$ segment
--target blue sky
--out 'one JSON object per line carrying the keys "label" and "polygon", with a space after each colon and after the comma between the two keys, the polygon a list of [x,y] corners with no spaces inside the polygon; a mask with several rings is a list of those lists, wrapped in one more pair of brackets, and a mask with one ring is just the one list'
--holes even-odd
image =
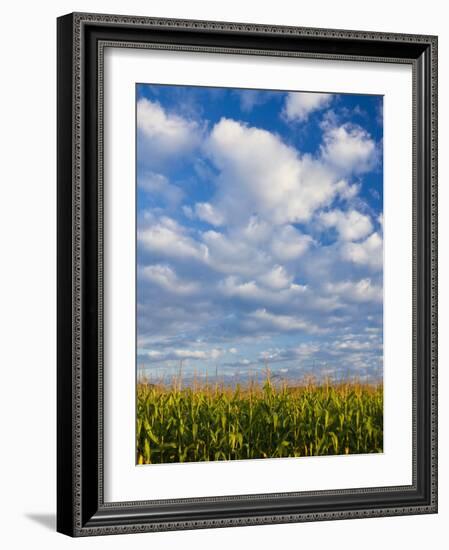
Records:
{"label": "blue sky", "polygon": [[301,92],[292,92],[138,84],[137,95],[137,364],[151,376],[168,380],[182,367],[184,376],[214,376],[216,372],[229,382],[260,374],[268,367],[276,377],[291,380],[309,375],[377,380],[382,378],[382,307],[383,243],[382,96]]}

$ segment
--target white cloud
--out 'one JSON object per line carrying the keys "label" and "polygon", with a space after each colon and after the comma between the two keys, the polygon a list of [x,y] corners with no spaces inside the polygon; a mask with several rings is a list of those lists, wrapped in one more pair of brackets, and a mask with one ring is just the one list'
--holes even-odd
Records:
{"label": "white cloud", "polygon": [[247,223],[244,227],[239,227],[239,234],[242,239],[246,242],[253,245],[258,245],[262,243],[266,243],[270,238],[273,232],[273,229],[272,225],[261,219],[256,215],[252,215]]}
{"label": "white cloud", "polygon": [[299,357],[309,356],[319,352],[320,348],[318,344],[307,342],[309,343],[303,343],[301,344],[293,350]]}
{"label": "white cloud", "polygon": [[194,260],[202,263],[218,273],[231,274],[235,276],[256,277],[266,286],[271,287],[276,284],[278,289],[284,284],[292,288],[299,287],[299,285],[287,285],[287,281],[291,282],[285,268],[275,260],[294,260],[306,251],[311,241],[310,237],[301,234],[290,225],[271,232],[261,231],[259,235],[247,227],[236,229],[229,234],[213,230],[209,230],[196,235],[171,218],[165,216],[160,218],[150,217],[138,232],[138,242],[147,250],[168,258]]}
{"label": "white cloud", "polygon": [[358,302],[381,302],[383,298],[383,293],[382,286],[377,285],[372,283],[371,279],[365,278],[356,282],[350,281],[346,281],[331,283],[327,283],[325,287],[326,291],[330,294],[336,295],[351,301]]}
{"label": "white cloud", "polygon": [[[255,280],[246,281],[234,276],[230,276],[219,282],[218,289],[226,296],[239,298],[245,301],[262,303],[263,304],[288,304],[297,298],[303,295],[307,290],[307,286],[288,282],[284,287],[261,287]],[[268,278],[271,274],[271,284],[279,284],[282,276],[278,274],[278,280],[273,280],[277,276],[272,273],[268,273]],[[264,279],[263,274],[259,279]]]}
{"label": "white cloud", "polygon": [[241,90],[236,90],[235,93],[239,99],[240,103],[240,107],[242,111],[248,113],[252,111],[254,107],[263,104],[267,101],[272,97],[276,95],[264,90],[263,91],[250,89],[243,89]]}
{"label": "white cloud", "polygon": [[[347,356],[349,361],[354,361],[359,362],[361,358],[367,360],[367,353],[376,351],[382,348],[382,335],[376,335],[368,341],[364,335],[356,334],[348,334],[343,337],[333,342],[332,347],[335,350],[339,352],[344,352],[346,358]],[[346,353],[349,351],[357,352],[361,351],[366,352],[361,355],[355,354],[351,356]]]}
{"label": "white cloud", "polygon": [[283,111],[283,114],[286,119],[291,121],[295,120],[300,121],[305,121],[312,112],[318,110],[322,109],[328,106],[332,100],[333,96],[332,94],[321,93],[291,92],[287,94],[287,95]]}
{"label": "white cloud", "polygon": [[223,118],[213,128],[207,143],[206,149],[211,159],[220,172],[217,182],[218,188],[214,206],[222,212],[228,223],[235,225],[244,224],[254,215],[273,224],[281,224],[308,221],[316,209],[329,204],[338,191],[333,173],[320,162],[307,155],[300,157],[297,151],[283,142],[277,135],[265,130],[248,126],[233,120]]}
{"label": "white cloud", "polygon": [[169,351],[149,350],[142,350],[141,355],[147,356],[152,362],[161,362],[169,360],[185,360],[189,359],[198,360],[214,360],[218,358],[222,355],[222,350],[215,348],[207,350],[175,349]]}
{"label": "white cloud", "polygon": [[377,334],[381,332],[381,331],[380,327],[365,327],[364,331],[369,333],[373,333]]}
{"label": "white cloud", "polygon": [[231,297],[239,297],[244,299],[257,300],[263,299],[265,296],[264,290],[259,287],[255,281],[240,282],[238,278],[234,276],[230,276],[220,282],[219,287],[224,294]]}
{"label": "white cloud", "polygon": [[276,265],[268,271],[259,276],[259,281],[269,288],[276,290],[280,290],[285,288],[290,287],[293,281],[293,277],[289,274],[283,266],[279,265]]}
{"label": "white cloud", "polygon": [[295,316],[270,313],[264,307],[253,312],[248,315],[250,322],[255,321],[272,329],[284,331],[303,331],[309,333],[315,333],[323,331],[319,327],[302,318]]}
{"label": "white cloud", "polygon": [[175,350],[175,353],[177,356],[186,358],[188,357],[202,359],[216,359],[222,355],[222,351],[218,349],[212,349],[210,350]]}
{"label": "white cloud", "polygon": [[141,98],[137,103],[137,127],[140,133],[138,145],[143,146],[139,151],[139,157],[141,161],[145,161],[145,157],[150,156],[152,160],[156,162],[163,157],[178,155],[182,153],[190,151],[199,145],[202,137],[202,130],[199,124],[194,120],[189,120],[173,113],[169,113],[156,101],[151,101],[145,98]]}
{"label": "white cloud", "polygon": [[309,235],[305,235],[301,233],[291,225],[285,225],[274,231],[271,243],[271,250],[276,258],[282,261],[287,261],[296,259],[303,255],[309,248],[313,241]]}
{"label": "white cloud", "polygon": [[210,224],[214,226],[220,226],[224,224],[224,218],[222,214],[213,206],[207,202],[203,202],[201,203],[196,203],[194,208],[194,212],[197,218]]}
{"label": "white cloud", "polygon": [[345,243],[341,251],[343,259],[347,260],[359,265],[367,266],[376,270],[381,270],[383,266],[383,241],[378,232],[374,232],[365,240],[359,243]]}
{"label": "white cloud", "polygon": [[351,241],[358,240],[365,237],[370,234],[373,228],[369,216],[362,214],[356,210],[352,210],[345,212],[337,209],[321,213],[319,217],[320,222],[326,227],[335,227],[341,239],[345,241]]}
{"label": "white cloud", "polygon": [[[282,361],[303,359],[312,356],[320,351],[320,347],[318,344],[311,342],[303,343],[296,347],[282,348],[275,348],[262,351],[259,355],[259,359],[265,361],[277,362]],[[282,369],[280,370],[288,371],[288,369]]]}
{"label": "white cloud", "polygon": [[138,186],[146,192],[162,197],[170,206],[176,206],[182,200],[184,193],[179,187],[170,183],[167,177],[162,174],[152,172],[148,172],[142,176],[138,177]]}
{"label": "white cloud", "polygon": [[172,268],[166,265],[156,264],[143,267],[141,270],[143,277],[149,281],[166,290],[172,293],[182,295],[190,295],[196,293],[199,289],[198,284],[194,282],[184,281],[180,279]]}
{"label": "white cloud", "polygon": [[324,161],[336,171],[342,174],[359,173],[367,172],[373,168],[376,160],[376,144],[367,131],[360,126],[347,123],[341,126],[325,126],[323,136],[323,144],[321,147],[321,156]]}
{"label": "white cloud", "polygon": [[336,188],[340,197],[345,200],[350,200],[356,196],[360,190],[361,186],[360,184],[350,184],[345,180],[341,180],[336,183]]}
{"label": "white cloud", "polygon": [[355,340],[348,340],[336,342],[334,346],[336,350],[343,351],[356,351],[369,350],[373,347],[372,343],[368,341],[362,342]]}
{"label": "white cloud", "polygon": [[238,238],[238,234],[232,237],[223,233],[212,230],[202,233],[202,239],[208,250],[207,264],[217,272],[228,273],[250,276],[254,275],[267,268],[270,263],[270,259],[266,254],[263,249],[254,246],[244,240]]}
{"label": "white cloud", "polygon": [[207,247],[187,235],[185,229],[169,217],[164,217],[156,222],[138,231],[138,240],[146,249],[170,257],[195,259],[205,261],[208,253]]}

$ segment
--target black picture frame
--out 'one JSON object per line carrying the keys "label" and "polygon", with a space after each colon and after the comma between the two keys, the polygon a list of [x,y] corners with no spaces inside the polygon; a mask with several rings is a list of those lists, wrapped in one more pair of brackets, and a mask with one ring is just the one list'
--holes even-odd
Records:
{"label": "black picture frame", "polygon": [[[437,37],[430,36],[171,19],[75,13],[60,17],[57,22],[58,40],[57,74],[58,88],[57,242],[58,362],[57,481],[57,531],[72,536],[81,536],[186,529],[431,513],[437,513]],[[129,502],[105,503],[103,497],[103,423],[102,302],[103,260],[101,112],[102,90],[102,45],[106,42],[128,46],[132,43],[164,45],[168,49],[215,51],[223,50],[225,55],[248,53],[255,55],[292,55],[315,58],[404,63],[411,64],[413,71],[413,303],[413,484],[408,486],[218,497],[156,501]]]}

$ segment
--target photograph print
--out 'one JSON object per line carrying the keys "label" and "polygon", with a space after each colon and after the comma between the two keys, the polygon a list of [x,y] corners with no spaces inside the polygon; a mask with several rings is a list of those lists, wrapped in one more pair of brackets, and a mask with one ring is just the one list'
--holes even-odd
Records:
{"label": "photograph print", "polygon": [[383,453],[383,96],[335,93],[311,90],[289,91],[202,87],[144,83],[136,85],[136,461],[137,465],[211,461],[284,458]]}

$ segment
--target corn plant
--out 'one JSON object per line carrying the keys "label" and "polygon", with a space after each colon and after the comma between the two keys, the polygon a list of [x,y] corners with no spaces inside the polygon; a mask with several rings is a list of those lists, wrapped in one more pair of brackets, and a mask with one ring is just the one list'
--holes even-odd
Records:
{"label": "corn plant", "polygon": [[307,383],[292,387],[286,385],[275,386],[268,377],[263,384],[251,383],[245,387],[238,385],[233,389],[217,384],[182,388],[178,383],[170,386],[139,383],[137,389],[137,460],[138,464],[190,462],[279,457],[292,457],[383,452],[383,386],[356,383],[324,384]]}

